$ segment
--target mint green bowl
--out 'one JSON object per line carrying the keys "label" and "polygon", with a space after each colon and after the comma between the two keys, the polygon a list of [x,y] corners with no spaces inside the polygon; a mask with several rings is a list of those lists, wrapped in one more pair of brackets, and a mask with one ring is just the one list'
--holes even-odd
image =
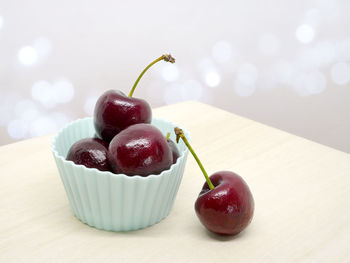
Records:
{"label": "mint green bowl", "polygon": [[[94,136],[95,132],[92,118],[87,118],[74,121],[58,132],[53,139],[51,145],[52,150],[57,166],[63,184],[71,207],[76,217],[86,224],[100,229],[112,231],[124,231],[135,230],[147,227],[159,222],[169,214],[173,206],[182,178],[188,153],[187,149],[181,139],[178,145],[180,156],[175,164],[172,165],[169,170],[164,171],[158,175],[150,175],[146,177],[136,176],[127,176],[123,174],[114,174],[110,172],[103,172],[96,169],[87,168],[82,165],[76,165],[71,161],[66,161],[66,156],[72,144],[80,139]],[[158,128],[165,136],[167,132],[171,132],[171,139],[175,141],[174,129],[177,125],[161,119],[154,118],[151,123]],[[190,135],[183,129],[186,136]]]}

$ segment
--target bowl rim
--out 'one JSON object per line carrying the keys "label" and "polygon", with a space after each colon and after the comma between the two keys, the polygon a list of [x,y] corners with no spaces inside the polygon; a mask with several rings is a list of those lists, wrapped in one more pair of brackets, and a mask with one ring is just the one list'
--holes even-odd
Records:
{"label": "bowl rim", "polygon": [[[181,151],[176,163],[172,164],[169,169],[163,171],[159,174],[151,174],[146,176],[142,176],[138,175],[129,176],[125,174],[116,174],[110,171],[101,171],[96,168],[89,168],[81,164],[76,164],[72,161],[68,160],[63,156],[59,154],[56,146],[60,135],[68,129],[73,125],[79,122],[89,121],[93,121],[93,117],[87,117],[83,118],[79,118],[70,122],[60,129],[56,133],[51,141],[50,145],[51,150],[55,157],[61,161],[64,165],[68,165],[75,168],[81,169],[85,172],[89,172],[93,171],[101,174],[107,176],[123,178],[130,180],[149,180],[153,178],[159,179],[171,173],[174,168],[180,165],[180,164],[188,154],[188,148],[186,147]],[[156,117],[152,117],[151,125],[156,126],[152,124],[153,120],[162,121],[160,122],[165,122],[174,127],[179,127],[183,130],[186,135],[188,141],[192,141],[189,132],[180,125],[171,121]],[[88,136],[84,138],[89,138]]]}

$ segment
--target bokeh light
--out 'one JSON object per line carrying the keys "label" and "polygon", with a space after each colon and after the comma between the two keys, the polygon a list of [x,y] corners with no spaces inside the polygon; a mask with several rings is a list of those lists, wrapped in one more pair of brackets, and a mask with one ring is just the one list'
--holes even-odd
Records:
{"label": "bokeh light", "polygon": [[53,86],[53,90],[54,96],[53,98],[56,103],[61,103],[61,104],[70,102],[73,99],[74,95],[74,88],[72,83],[67,80],[62,79],[64,80],[59,80],[54,83]]}
{"label": "bokeh light", "polygon": [[334,64],[331,69],[331,77],[334,83],[338,84],[339,85],[344,85],[350,82],[350,67],[348,63],[343,62],[339,62],[335,64]]}
{"label": "bokeh light", "polygon": [[67,80],[62,79],[57,81],[52,84],[50,82],[43,80],[36,81],[33,85],[31,90],[31,94],[33,99],[39,102],[44,106],[48,108],[52,108],[61,103],[61,104],[70,102],[73,98],[75,92],[72,83]]}
{"label": "bokeh light", "polygon": [[309,43],[314,39],[315,35],[315,31],[313,27],[307,24],[303,24],[299,26],[296,31],[296,37],[298,41],[305,44]]}
{"label": "bokeh light", "polygon": [[[300,107],[316,102],[315,107],[320,107],[319,101],[324,96],[323,100],[336,103],[339,93],[346,97],[350,83],[350,38],[347,15],[349,6],[340,0],[312,0],[301,5],[297,3],[285,3],[274,1],[272,9],[261,12],[259,5],[243,6],[241,15],[229,16],[230,11],[235,4],[211,5],[203,4],[195,16],[190,12],[179,12],[183,16],[167,36],[151,46],[147,52],[156,53],[159,48],[173,48],[178,62],[160,64],[152,69],[155,74],[147,75],[144,89],[140,89],[139,97],[144,97],[154,107],[190,100],[197,100],[225,108],[230,111],[236,111],[239,104],[241,113],[246,110],[247,116],[258,119],[263,113],[268,115],[272,107],[266,107],[262,113],[246,109],[253,104],[260,109],[276,99],[280,100],[274,107],[290,103],[299,96],[310,96],[307,100],[301,99]],[[101,12],[105,19],[97,19],[91,28],[89,12],[82,14],[77,26],[61,30],[62,19],[38,2],[28,6],[27,14],[34,10],[39,19],[30,20],[31,27],[22,26],[26,23],[25,16],[18,16],[15,5],[2,6],[0,12],[0,33],[2,69],[0,103],[0,132],[5,135],[1,142],[5,144],[14,140],[40,135],[59,128],[77,116],[85,115],[92,116],[96,100],[105,87],[122,86],[134,78],[134,70],[143,52],[134,51],[127,55],[122,52],[129,43],[134,43],[135,34],[120,32],[110,22],[114,12]],[[329,105],[338,117],[331,121],[340,120],[346,106],[340,104],[335,106]],[[150,31],[147,25],[141,25],[139,36],[156,34],[156,30]],[[121,33],[122,40],[110,37],[111,32]],[[314,120],[317,113],[326,109],[316,109],[309,113]],[[53,14],[50,26],[42,21]],[[80,8],[77,3],[70,6],[73,13]],[[41,129],[48,127],[47,131],[39,132],[39,124]],[[276,117],[276,124],[285,123]],[[200,27],[206,23],[212,27]],[[69,21],[64,20],[65,24],[73,24]],[[186,44],[181,44],[186,37]],[[17,92],[16,96],[10,95]]]}
{"label": "bokeh light", "polygon": [[205,81],[208,86],[213,88],[218,86],[219,85],[221,81],[221,77],[218,72],[214,71],[209,71],[211,72],[206,73],[205,77]]}
{"label": "bokeh light", "polygon": [[327,82],[326,78],[323,73],[317,70],[312,71],[307,73],[301,72],[294,77],[293,86],[297,93],[301,96],[308,96],[314,94],[318,94],[322,92],[326,89],[327,83]]}
{"label": "bokeh light", "polygon": [[14,139],[22,139],[26,137],[28,132],[28,123],[23,120],[18,119],[14,119],[9,122],[7,129],[9,136]]}
{"label": "bokeh light", "polygon": [[40,37],[35,40],[32,45],[25,46],[19,49],[18,54],[18,59],[21,64],[26,66],[30,66],[35,64],[36,63],[40,60],[46,57],[51,53],[52,47],[51,42],[48,38],[44,37]]}
{"label": "bokeh light", "polygon": [[23,100],[19,100],[15,105],[14,112],[16,116],[17,117],[24,121],[25,121],[29,122],[33,120],[39,115],[39,111],[37,106],[32,100],[28,99],[21,99]]}
{"label": "bokeh light", "polygon": [[36,63],[38,59],[38,55],[36,49],[30,46],[23,46],[18,52],[18,58],[21,64],[28,66],[32,65]]}
{"label": "bokeh light", "polygon": [[323,67],[328,64],[335,60],[336,56],[336,52],[335,47],[332,43],[328,42],[320,42],[315,45],[311,46],[305,47],[301,50],[296,58],[296,62],[295,66],[300,69],[304,71],[308,71],[317,68]]}
{"label": "bokeh light", "polygon": [[44,135],[55,132],[57,129],[58,128],[57,125],[53,119],[48,116],[41,116],[37,118],[32,122],[30,123],[29,132],[31,137],[43,136]]}
{"label": "bokeh light", "polygon": [[31,95],[33,99],[39,102],[43,105],[48,108],[52,108],[56,105],[54,97],[55,96],[54,91],[51,84],[47,81],[43,80],[39,80],[34,83],[31,90]]}

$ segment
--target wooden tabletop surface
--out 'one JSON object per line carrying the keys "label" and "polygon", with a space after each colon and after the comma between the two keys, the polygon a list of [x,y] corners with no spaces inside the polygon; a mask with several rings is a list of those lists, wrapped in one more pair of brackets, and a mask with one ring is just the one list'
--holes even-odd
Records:
{"label": "wooden tabletop surface", "polygon": [[205,180],[193,158],[189,156],[184,175],[173,209],[167,218],[157,224],[142,230],[122,233],[97,230],[80,222],[72,213],[50,149],[51,136],[36,138],[0,147],[0,262],[139,262],[344,262],[350,262],[350,155],[204,104],[196,102],[187,102],[155,109],[152,115],[170,120],[183,126],[191,133],[192,145],[209,174],[222,170],[231,170],[241,175],[249,185],[255,200],[255,213],[251,225],[238,236],[229,238],[216,236],[206,231],[196,217],[193,205]]}

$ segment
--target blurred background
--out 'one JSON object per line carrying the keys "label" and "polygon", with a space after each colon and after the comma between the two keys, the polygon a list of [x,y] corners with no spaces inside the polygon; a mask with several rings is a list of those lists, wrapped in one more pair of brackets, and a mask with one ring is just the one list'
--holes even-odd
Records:
{"label": "blurred background", "polygon": [[277,0],[217,1],[162,1],[158,0],[140,1],[76,1],[12,0],[0,2],[0,145],[54,132],[70,121],[80,117],[91,116],[95,101],[102,92],[109,89],[119,89],[128,93],[138,75],[147,64],[164,53],[170,52],[176,59],[176,64],[160,62],[145,75],[134,94],[149,101],[152,108],[187,100],[197,100],[261,122],[346,152],[350,152],[350,0],[313,0],[281,1]]}

